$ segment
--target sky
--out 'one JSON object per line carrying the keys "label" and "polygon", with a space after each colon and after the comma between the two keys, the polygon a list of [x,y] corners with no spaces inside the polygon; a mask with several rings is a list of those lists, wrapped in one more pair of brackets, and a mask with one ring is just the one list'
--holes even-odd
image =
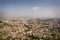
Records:
{"label": "sky", "polygon": [[34,17],[45,18],[49,18],[60,17],[60,13],[59,15],[60,11],[59,12],[60,8],[60,0],[0,0],[0,13],[4,13],[0,15],[3,15],[7,17]]}

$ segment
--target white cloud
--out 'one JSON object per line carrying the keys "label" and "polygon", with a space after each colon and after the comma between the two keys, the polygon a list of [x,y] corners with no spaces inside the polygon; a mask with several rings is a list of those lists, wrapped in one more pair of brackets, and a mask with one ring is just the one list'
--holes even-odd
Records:
{"label": "white cloud", "polygon": [[38,9],[38,7],[34,7],[31,9],[36,10]]}

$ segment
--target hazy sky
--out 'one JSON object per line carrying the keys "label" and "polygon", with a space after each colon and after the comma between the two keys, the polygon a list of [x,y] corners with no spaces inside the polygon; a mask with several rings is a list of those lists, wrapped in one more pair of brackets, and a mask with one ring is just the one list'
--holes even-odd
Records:
{"label": "hazy sky", "polygon": [[[57,17],[59,12],[56,14],[57,10],[55,10],[60,8],[59,5],[60,7],[60,0],[0,0],[0,11],[1,9],[4,14],[2,14],[8,17],[21,17],[19,16],[24,17],[35,17],[46,18]],[[60,15],[59,14],[59,16],[60,16]]]}

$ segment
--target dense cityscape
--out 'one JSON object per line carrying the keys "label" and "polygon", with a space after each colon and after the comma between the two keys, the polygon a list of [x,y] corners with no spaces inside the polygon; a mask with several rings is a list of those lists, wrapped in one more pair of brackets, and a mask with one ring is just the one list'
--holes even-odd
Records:
{"label": "dense cityscape", "polygon": [[20,20],[16,19],[12,19],[10,20],[0,20],[0,40],[59,40],[60,38],[60,20],[59,22],[60,19],[18,19]]}

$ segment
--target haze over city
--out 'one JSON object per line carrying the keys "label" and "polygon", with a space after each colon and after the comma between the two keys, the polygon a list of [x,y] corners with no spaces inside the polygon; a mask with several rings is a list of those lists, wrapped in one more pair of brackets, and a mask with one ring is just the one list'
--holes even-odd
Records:
{"label": "haze over city", "polygon": [[0,3],[0,9],[1,7],[0,11],[1,10],[3,14],[2,15],[6,17],[33,17],[46,18],[56,18],[54,17],[59,18],[60,16],[60,10],[59,12],[60,8],[60,1],[58,0],[3,0],[5,1],[1,0]]}

